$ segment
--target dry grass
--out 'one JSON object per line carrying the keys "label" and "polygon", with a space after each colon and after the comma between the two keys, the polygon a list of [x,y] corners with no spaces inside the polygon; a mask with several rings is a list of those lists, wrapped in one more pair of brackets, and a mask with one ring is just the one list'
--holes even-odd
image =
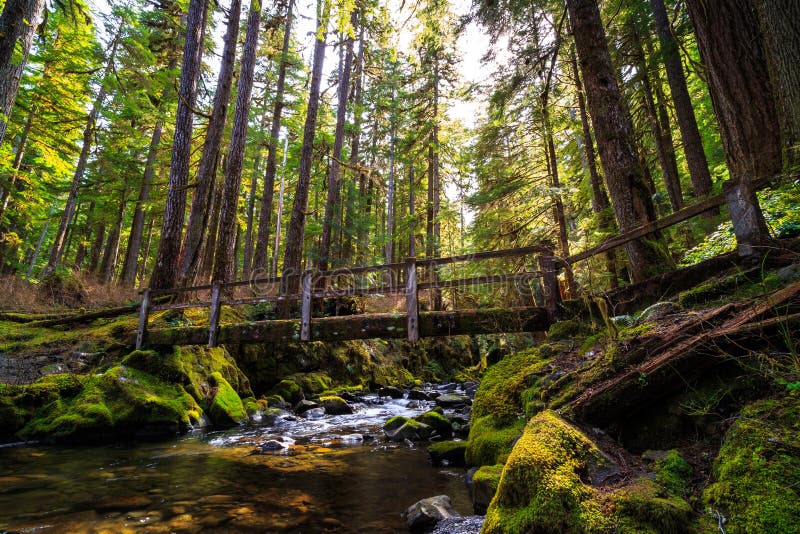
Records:
{"label": "dry grass", "polygon": [[114,284],[101,284],[92,278],[81,273],[74,273],[70,275],[74,280],[73,292],[78,297],[73,301],[65,301],[62,295],[45,284],[28,282],[21,278],[13,275],[0,277],[0,310],[30,313],[49,313],[82,308],[89,309],[127,305],[137,299],[136,291],[131,288],[127,288]]}

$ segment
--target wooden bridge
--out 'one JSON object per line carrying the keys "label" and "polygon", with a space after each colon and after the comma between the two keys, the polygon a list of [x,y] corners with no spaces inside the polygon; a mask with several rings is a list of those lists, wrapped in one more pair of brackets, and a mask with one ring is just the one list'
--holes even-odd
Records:
{"label": "wooden bridge", "polygon": [[[558,274],[562,268],[570,269],[573,264],[689,219],[726,203],[726,192],[707,198],[663,218],[611,239],[597,246],[565,258],[555,258],[552,244],[544,243],[518,248],[423,260],[409,258],[399,263],[288,274],[281,277],[261,278],[185,288],[142,290],[136,348],[146,345],[177,345],[233,343],[257,343],[287,341],[320,341],[380,338],[406,338],[412,343],[424,337],[470,334],[545,331],[556,317],[561,303]],[[420,311],[420,293],[440,295],[441,291],[487,284],[515,284],[521,305],[514,308]],[[329,317],[314,317],[313,308],[333,298],[379,296],[404,298],[403,313],[375,313]],[[300,318],[259,321],[220,326],[221,308],[272,303],[287,309],[299,303]],[[520,272],[447,279],[440,279],[440,270],[446,266],[501,258],[522,260],[525,270]],[[209,308],[209,325],[148,330],[149,315],[154,311],[190,309]],[[536,305],[530,282],[537,280],[540,305]],[[299,293],[286,291],[292,287],[300,287]],[[764,188],[768,182],[759,182],[755,187]]]}

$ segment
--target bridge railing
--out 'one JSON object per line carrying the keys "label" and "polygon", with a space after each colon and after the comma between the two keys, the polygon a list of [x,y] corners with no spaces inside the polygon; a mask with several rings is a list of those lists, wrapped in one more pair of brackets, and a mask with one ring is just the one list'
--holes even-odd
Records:
{"label": "bridge railing", "polygon": [[[307,341],[312,339],[312,307],[324,299],[345,297],[394,294],[404,296],[409,341],[416,342],[419,338],[419,296],[421,291],[442,290],[468,286],[530,281],[542,277],[545,308],[555,313],[561,298],[558,288],[558,266],[553,254],[553,246],[546,244],[433,259],[407,258],[404,262],[351,268],[341,268],[324,271],[307,270],[300,274],[210,284],[185,288],[145,289],[141,291],[141,302],[136,344],[138,349],[145,345],[150,313],[159,311],[209,308],[209,346],[216,346],[222,306],[239,306],[275,302],[300,302],[300,340]],[[441,266],[459,263],[504,258],[523,257],[537,254],[539,270],[518,273],[485,275],[443,280],[434,277],[428,281],[420,281],[419,269],[434,274]],[[178,301],[159,304],[153,304],[154,297],[177,297]],[[251,296],[241,298],[236,295],[237,288],[246,288]],[[299,292],[289,292],[288,288],[299,287]],[[191,292],[197,296],[193,301],[187,297]]]}

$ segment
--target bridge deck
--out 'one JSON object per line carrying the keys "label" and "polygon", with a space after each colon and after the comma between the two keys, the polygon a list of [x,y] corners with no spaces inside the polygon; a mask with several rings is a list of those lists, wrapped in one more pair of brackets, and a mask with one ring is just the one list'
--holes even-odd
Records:
{"label": "bridge deck", "polygon": [[[550,324],[547,309],[539,307],[521,307],[523,308],[419,312],[419,337],[433,337],[457,335],[546,331]],[[405,314],[370,314],[335,317],[315,318],[311,327],[311,341],[333,341],[378,338],[407,338],[407,319]],[[216,342],[224,344],[300,341],[301,320],[271,320],[240,324],[220,325]],[[207,343],[209,334],[208,326],[153,329],[148,331],[148,345],[201,345]]]}

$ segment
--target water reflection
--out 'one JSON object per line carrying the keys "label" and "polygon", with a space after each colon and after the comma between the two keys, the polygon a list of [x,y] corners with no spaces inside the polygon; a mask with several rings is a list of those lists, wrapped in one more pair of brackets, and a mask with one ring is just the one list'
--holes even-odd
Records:
{"label": "water reflection", "polygon": [[[470,506],[461,470],[430,467],[425,450],[380,441],[380,424],[393,415],[415,415],[430,406],[407,407],[408,401],[400,399],[379,404],[360,404],[355,414],[308,420],[288,415],[279,419],[273,427],[249,428],[203,436],[194,436],[167,443],[150,443],[87,448],[15,447],[0,449],[0,530],[27,532],[41,531],[68,532],[189,532],[212,531],[274,532],[393,532],[402,530],[401,510],[419,499],[439,494],[449,494],[456,508],[466,515]],[[286,446],[273,450],[261,448],[272,439]]]}

